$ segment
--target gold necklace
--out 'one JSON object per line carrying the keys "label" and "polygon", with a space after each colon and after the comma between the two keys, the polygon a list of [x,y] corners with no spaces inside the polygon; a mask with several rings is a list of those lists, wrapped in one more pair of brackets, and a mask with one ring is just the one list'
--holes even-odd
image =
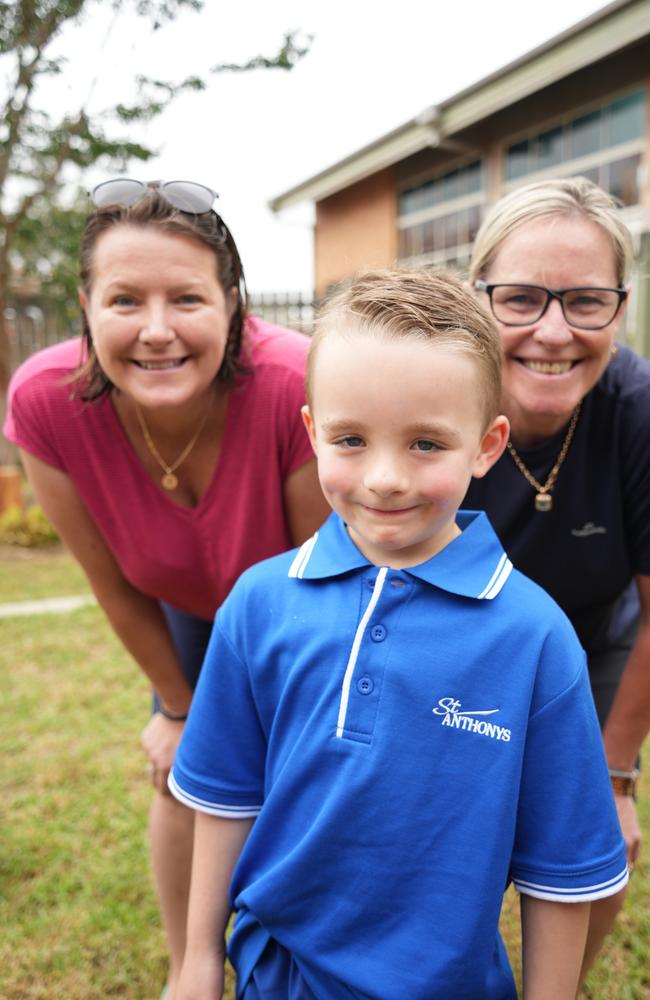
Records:
{"label": "gold necklace", "polygon": [[531,485],[538,491],[535,497],[535,509],[540,512],[551,512],[553,502],[550,493],[554,485],[561,467],[565,459],[575,431],[581,408],[581,403],[579,403],[573,413],[562,447],[546,481],[543,485],[533,476],[523,462],[509,439],[507,443],[507,448],[517,467]]}
{"label": "gold necklace", "polygon": [[162,457],[158,451],[152,439],[139,406],[135,403],[136,412],[145,442],[150,453],[164,471],[160,481],[163,488],[168,491],[174,491],[178,485],[178,478],[174,473],[188,456],[195,445],[205,425],[211,406],[209,404],[196,430],[191,439],[174,462],[170,466]]}

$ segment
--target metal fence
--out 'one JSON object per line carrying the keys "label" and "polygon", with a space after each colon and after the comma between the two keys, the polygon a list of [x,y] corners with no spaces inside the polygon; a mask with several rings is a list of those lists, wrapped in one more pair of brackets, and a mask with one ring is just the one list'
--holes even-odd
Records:
{"label": "metal fence", "polygon": [[[45,347],[78,334],[79,328],[63,328],[43,300],[16,302],[5,311],[6,328],[10,346],[12,370],[33,353]],[[308,334],[312,333],[315,309],[313,298],[297,293],[266,293],[250,295],[249,312],[277,325],[292,328]]]}
{"label": "metal fence", "polygon": [[250,296],[250,313],[273,323],[309,334],[313,331],[315,312],[315,304],[312,296],[306,297],[298,293],[274,293],[270,294],[255,294]]}
{"label": "metal fence", "polygon": [[16,302],[5,310],[5,328],[10,350],[10,363],[12,371],[29,356],[42,348],[74,335],[78,331],[64,330],[57,321],[53,313],[47,309],[47,304],[38,300]]}

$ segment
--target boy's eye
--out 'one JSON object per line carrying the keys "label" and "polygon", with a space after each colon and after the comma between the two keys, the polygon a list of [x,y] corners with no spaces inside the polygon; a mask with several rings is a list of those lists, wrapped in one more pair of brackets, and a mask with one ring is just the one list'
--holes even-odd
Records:
{"label": "boy's eye", "polygon": [[416,440],[412,446],[414,450],[422,452],[432,452],[438,450],[438,446],[432,441],[425,439]]}
{"label": "boy's eye", "polygon": [[337,443],[345,448],[350,448],[350,449],[362,447],[364,442],[360,436],[349,435],[345,437],[338,440]]}

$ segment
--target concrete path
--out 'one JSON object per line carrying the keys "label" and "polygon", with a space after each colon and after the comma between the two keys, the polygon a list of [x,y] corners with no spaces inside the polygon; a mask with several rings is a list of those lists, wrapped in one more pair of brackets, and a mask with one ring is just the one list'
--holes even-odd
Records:
{"label": "concrete path", "polygon": [[73,596],[0,604],[0,618],[27,616],[38,614],[61,613],[69,612],[85,606],[96,604],[96,598],[92,595],[85,595],[81,596]]}

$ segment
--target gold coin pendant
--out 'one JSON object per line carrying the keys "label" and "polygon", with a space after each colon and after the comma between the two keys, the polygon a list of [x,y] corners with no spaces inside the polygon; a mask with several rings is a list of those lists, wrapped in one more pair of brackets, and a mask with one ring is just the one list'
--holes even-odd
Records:
{"label": "gold coin pendant", "polygon": [[539,512],[549,512],[552,508],[552,498],[550,494],[546,493],[538,493],[535,498],[535,509]]}
{"label": "gold coin pendant", "polygon": [[161,479],[161,484],[165,490],[172,491],[176,489],[178,485],[178,479],[173,472],[166,472]]}

